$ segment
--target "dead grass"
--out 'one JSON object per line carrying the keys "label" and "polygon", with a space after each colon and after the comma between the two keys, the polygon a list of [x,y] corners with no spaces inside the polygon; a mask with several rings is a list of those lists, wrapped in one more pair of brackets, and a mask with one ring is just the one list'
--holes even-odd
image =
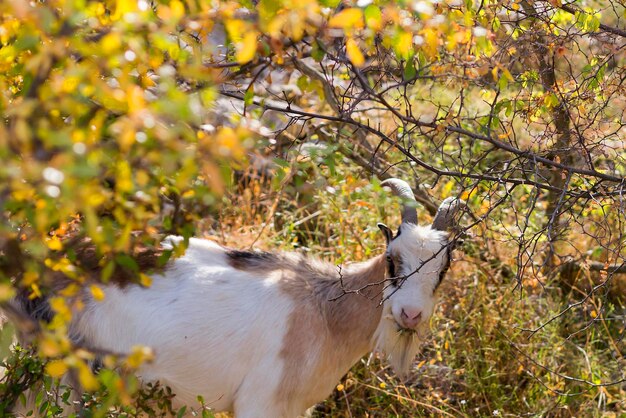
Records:
{"label": "dead grass", "polygon": [[[475,417],[479,416],[626,417],[626,383],[608,386],[602,384],[624,378],[624,309],[597,294],[552,322],[546,322],[585,295],[573,288],[565,289],[556,278],[538,277],[531,268],[526,271],[519,287],[514,277],[516,244],[496,230],[480,226],[456,254],[456,259],[440,291],[440,302],[431,324],[432,335],[425,343],[413,366],[414,373],[408,381],[401,382],[383,360],[374,356],[362,359],[338,384],[339,388],[311,412],[313,417]],[[203,228],[208,236],[225,245],[238,248],[297,250],[337,262],[363,260],[383,250],[384,242],[375,223],[382,221],[395,228],[399,221],[398,203],[367,181],[350,175],[329,178],[312,171],[303,182],[307,187],[294,186],[293,182],[276,181],[272,189],[270,178],[257,179],[238,186],[226,200],[216,222],[209,220]],[[524,330],[544,326],[533,335]],[[591,241],[581,240],[576,247],[591,245]]]}
{"label": "dead grass", "polygon": [[[457,258],[440,292],[440,303],[432,322],[432,335],[415,361],[414,374],[409,381],[401,382],[380,358],[363,359],[339,382],[340,386],[326,401],[315,408],[313,416],[351,417],[492,416],[542,416],[565,417],[625,416],[626,412],[626,383],[603,387],[597,385],[623,378],[624,363],[624,310],[599,297],[593,297],[579,307],[567,312],[532,336],[525,330],[539,327],[582,295],[559,286],[558,279],[538,277],[529,268],[519,287],[510,272],[515,270],[515,244],[487,230],[482,230],[483,235],[465,245],[465,250],[457,251]],[[338,262],[364,259],[383,250],[383,238],[377,233],[376,222],[383,221],[394,226],[398,223],[396,205],[364,180],[345,178],[341,183],[331,185],[337,193],[329,193],[320,187],[311,202],[300,206],[287,194],[280,195],[278,205],[270,204],[279,194],[268,194],[242,204],[243,193],[234,193],[227,207],[233,209],[222,213],[223,225],[234,226],[220,237],[223,244],[244,247],[249,245],[269,249],[297,249]],[[299,222],[305,214],[320,212],[308,222]],[[255,220],[252,224],[237,219]]]}

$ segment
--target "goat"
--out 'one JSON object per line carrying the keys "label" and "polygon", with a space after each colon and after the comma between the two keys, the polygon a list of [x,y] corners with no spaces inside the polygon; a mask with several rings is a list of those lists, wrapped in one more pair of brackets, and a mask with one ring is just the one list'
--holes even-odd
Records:
{"label": "goat", "polygon": [[[233,411],[238,418],[263,417],[295,417],[326,397],[349,368],[363,356],[374,349],[386,352],[393,367],[400,374],[407,374],[427,329],[436,301],[436,291],[450,263],[448,231],[463,201],[449,198],[440,207],[432,226],[418,226],[415,199],[408,184],[400,179],[389,179],[382,183],[403,199],[402,222],[395,236],[385,224],[377,224],[388,242],[385,253],[365,262],[347,265],[342,268],[295,253],[277,253],[231,250],[207,240],[191,238],[184,256],[170,262],[162,273],[152,275],[152,286],[104,284],[105,300],[97,301],[87,292],[82,296],[85,307],[74,313],[70,328],[70,337],[89,346],[117,353],[129,353],[134,345],[152,346],[156,355],[154,361],[143,365],[138,373],[144,382],[159,381],[173,390],[176,405],[192,405],[201,394],[207,405],[218,411]],[[32,310],[32,304],[16,298],[14,305],[25,311]],[[183,239],[169,236],[162,246],[171,248]],[[39,308],[38,318],[51,317]]]}

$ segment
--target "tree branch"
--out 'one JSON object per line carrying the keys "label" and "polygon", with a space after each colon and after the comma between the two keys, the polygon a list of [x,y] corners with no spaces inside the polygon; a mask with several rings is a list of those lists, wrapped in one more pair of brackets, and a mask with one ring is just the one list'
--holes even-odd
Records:
{"label": "tree branch", "polygon": [[[283,107],[270,104],[254,99],[253,103],[261,108],[312,119],[321,119],[341,123],[347,123],[360,128],[379,137],[385,142],[393,146],[413,162],[425,169],[439,176],[443,176],[481,180],[510,184],[523,185],[530,185],[541,189],[556,192],[563,192],[561,188],[548,184],[525,178],[497,177],[492,175],[467,173],[439,169],[414,156],[411,152],[383,133],[369,126],[357,121],[346,115],[337,116],[318,114],[291,107]],[[592,170],[586,170],[564,165],[539,156],[529,151],[522,151],[499,141],[455,127],[447,127],[448,131],[456,132],[477,139],[484,140],[495,145],[504,150],[510,151],[519,156],[534,161],[544,162],[548,165],[560,168],[565,171],[598,178],[607,181],[619,183],[620,188],[624,187],[626,178],[612,176]],[[227,91],[220,91],[221,95],[242,101],[244,101],[243,95]],[[424,123],[421,125],[433,127],[439,126],[434,122],[429,124]],[[574,196],[578,197],[589,194],[589,191]],[[567,192],[568,196],[573,193]]]}
{"label": "tree branch", "polygon": [[[617,28],[601,23],[600,24],[599,28],[606,32],[612,33],[612,34],[626,38],[626,31],[619,28]],[[564,4],[559,8],[573,15],[575,15],[577,12],[582,13],[588,13],[583,10],[577,9],[572,7],[568,4]],[[574,3],[569,3],[572,4]]]}

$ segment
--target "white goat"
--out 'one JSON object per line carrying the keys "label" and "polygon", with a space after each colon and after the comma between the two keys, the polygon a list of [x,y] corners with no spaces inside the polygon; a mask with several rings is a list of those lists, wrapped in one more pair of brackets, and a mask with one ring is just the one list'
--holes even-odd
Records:
{"label": "white goat", "polygon": [[[153,347],[156,359],[139,370],[143,381],[158,381],[174,390],[177,405],[193,405],[200,394],[208,405],[218,411],[234,411],[237,418],[260,417],[295,417],[326,397],[351,366],[372,349],[378,349],[387,353],[394,368],[403,375],[408,372],[435,306],[435,294],[449,263],[448,229],[461,202],[450,198],[442,204],[432,226],[418,226],[413,202],[404,202],[401,227],[395,237],[387,226],[379,224],[387,240],[387,252],[366,262],[348,265],[341,268],[294,253],[273,253],[230,250],[207,240],[191,239],[185,255],[171,262],[161,274],[154,275],[152,287],[104,285],[105,300],[97,302],[87,296],[85,309],[75,313],[70,332],[73,338],[89,346],[118,353],[128,353],[135,344]],[[397,179],[389,179],[383,183],[404,199],[415,202],[409,184]],[[171,237],[164,245],[175,244],[181,238]]]}

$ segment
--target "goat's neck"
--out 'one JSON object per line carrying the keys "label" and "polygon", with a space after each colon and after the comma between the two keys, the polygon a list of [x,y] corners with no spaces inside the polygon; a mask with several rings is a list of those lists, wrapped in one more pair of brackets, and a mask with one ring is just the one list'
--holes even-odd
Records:
{"label": "goat's neck", "polygon": [[386,269],[386,262],[383,254],[368,261],[349,265],[340,270],[340,280],[333,282],[331,288],[318,294],[320,306],[332,334],[338,335],[347,340],[351,346],[363,352],[356,356],[360,357],[372,348],[372,337],[381,319],[383,292]]}
{"label": "goat's neck", "polygon": [[289,286],[288,293],[296,300],[296,307],[289,320],[289,326],[283,342],[281,353],[284,364],[284,370],[281,382],[290,382],[283,385],[279,399],[288,399],[299,397],[306,400],[307,405],[317,402],[325,397],[340,378],[352,365],[373,348],[372,340],[381,318],[382,308],[381,304],[386,268],[385,256],[379,256],[369,261],[343,266],[338,277],[335,270],[326,268],[326,274],[314,275],[302,275],[296,280],[286,280],[282,283]]}

